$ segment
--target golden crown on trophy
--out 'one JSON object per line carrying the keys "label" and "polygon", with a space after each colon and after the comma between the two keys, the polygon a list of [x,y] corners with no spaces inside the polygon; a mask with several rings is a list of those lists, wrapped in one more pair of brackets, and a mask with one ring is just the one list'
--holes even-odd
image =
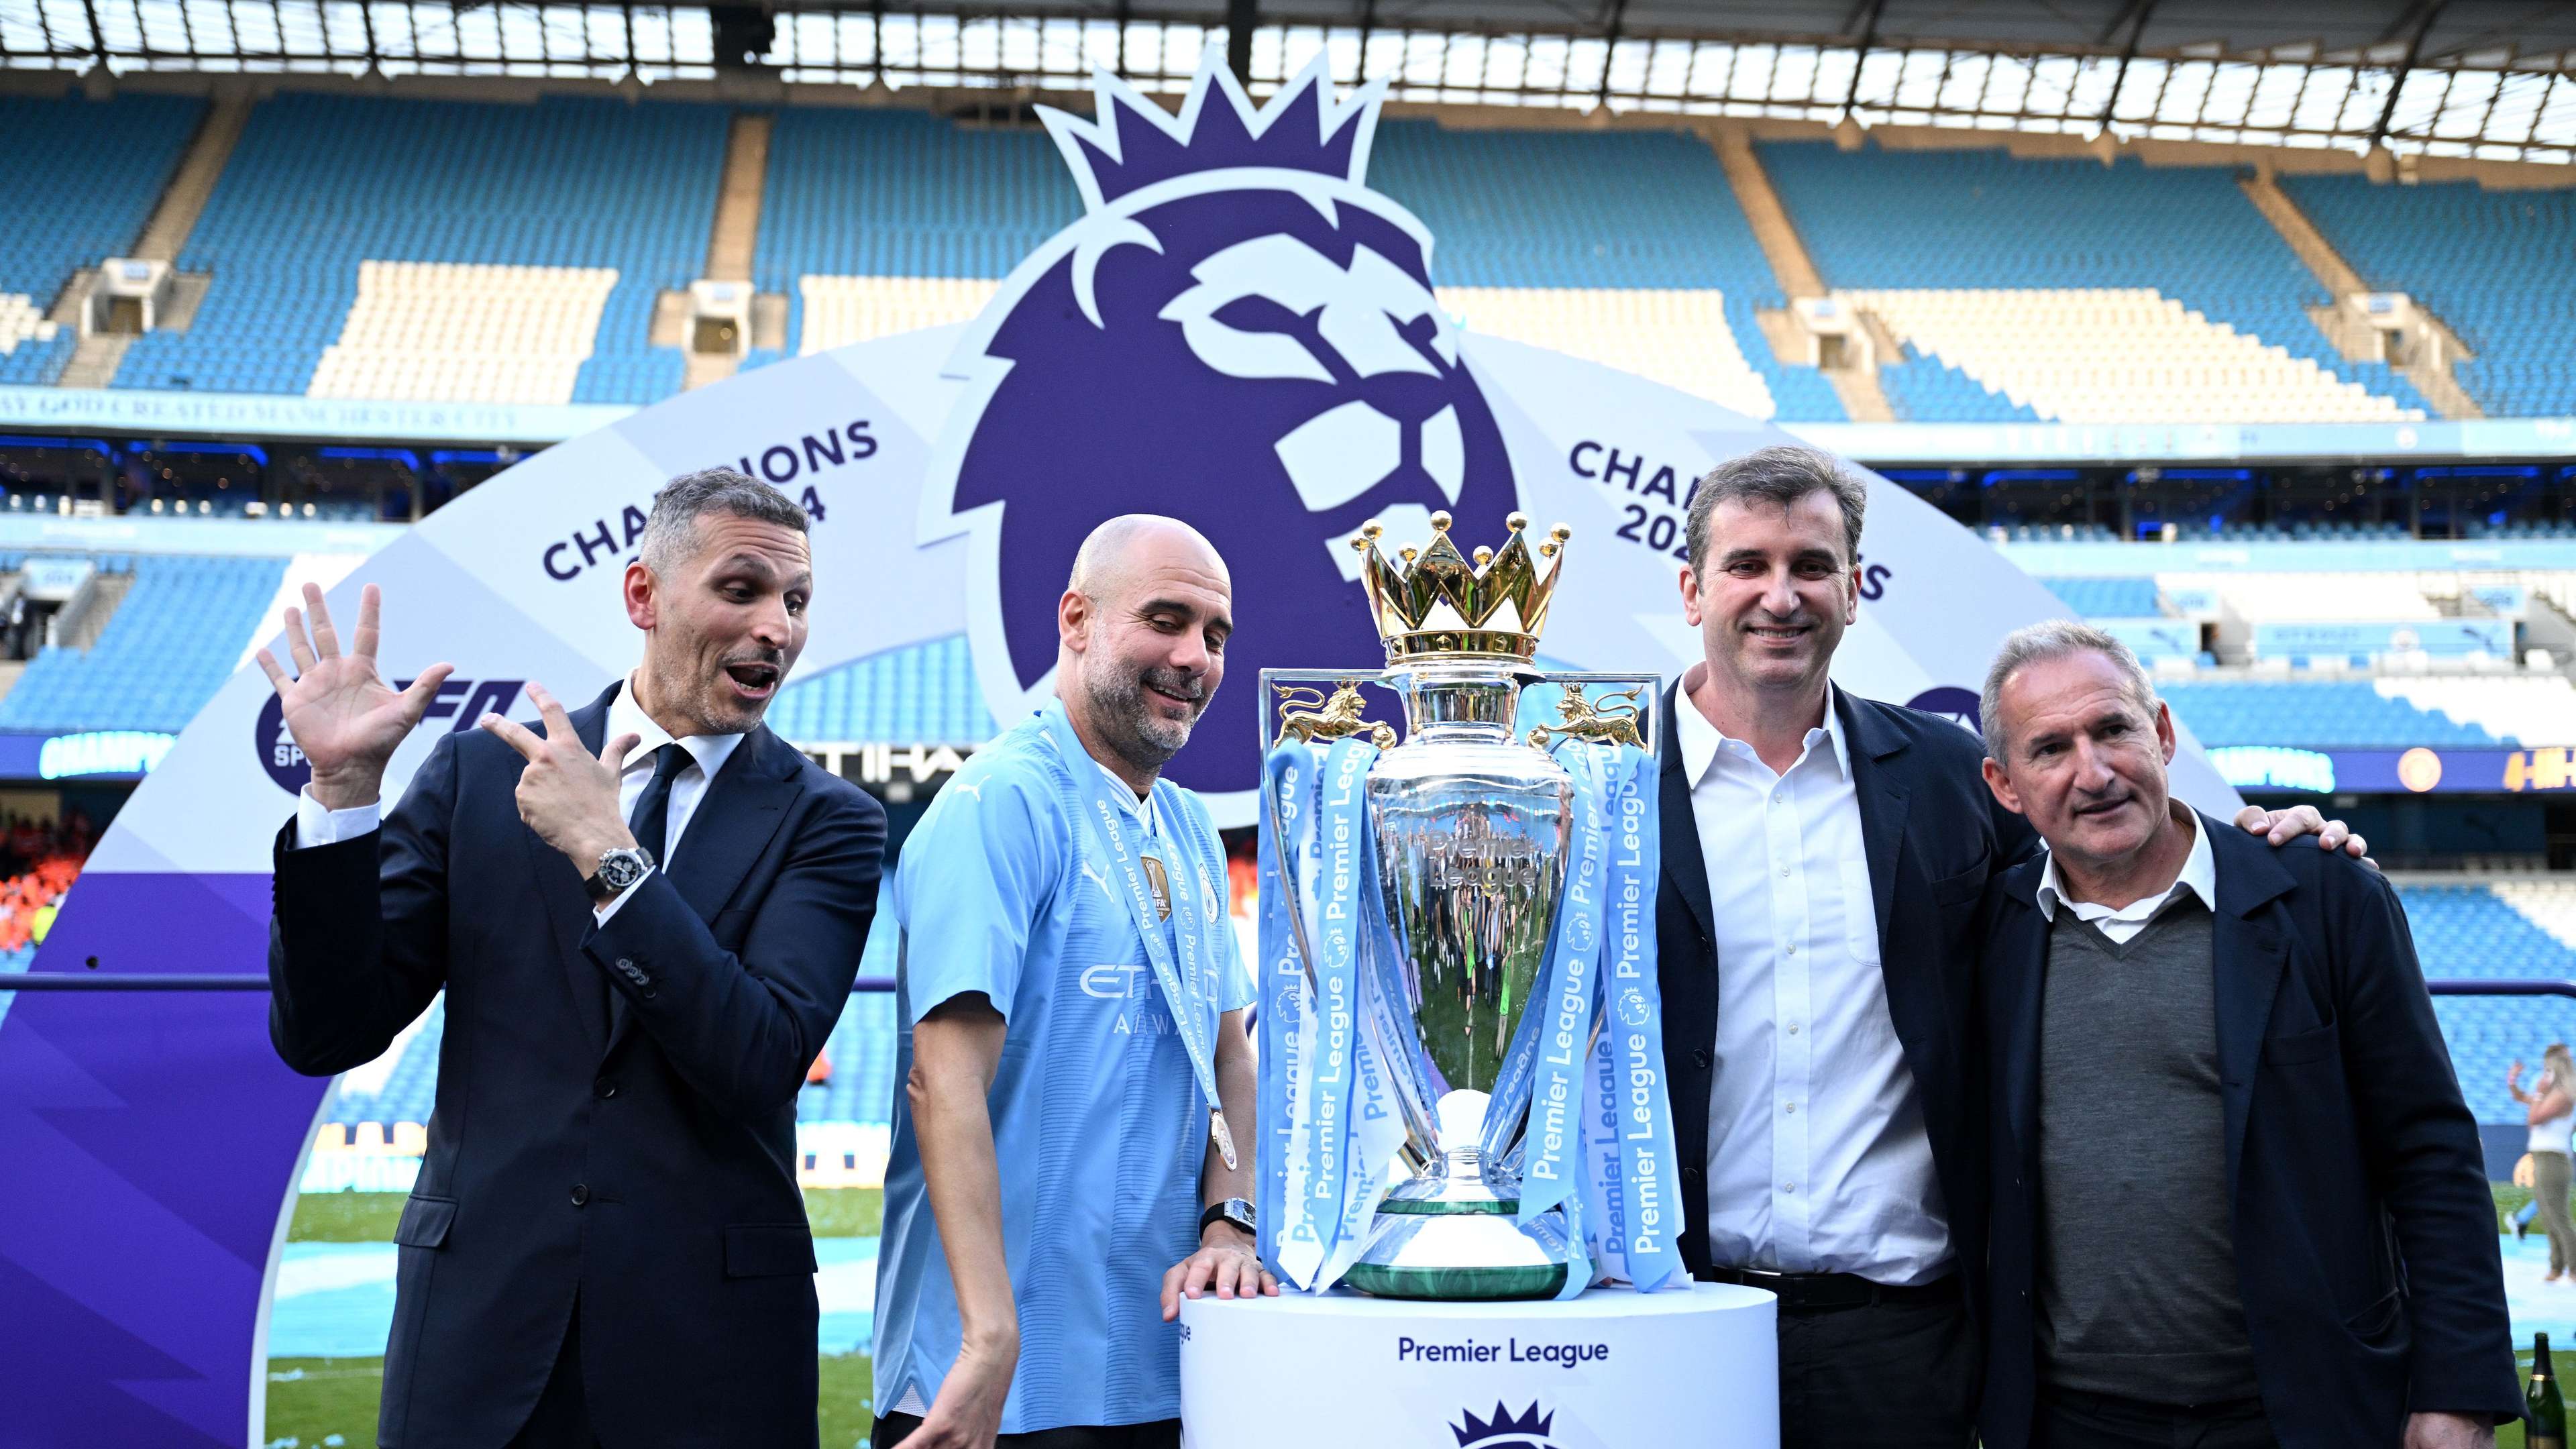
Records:
{"label": "golden crown on trophy", "polygon": [[1403,661],[1455,657],[1534,659],[1562,562],[1562,549],[1572,530],[1560,523],[1533,552],[1525,538],[1528,516],[1515,511],[1505,519],[1510,534],[1502,548],[1478,547],[1471,564],[1450,540],[1451,514],[1442,510],[1429,515],[1433,533],[1426,546],[1399,549],[1400,563],[1391,563],[1377,546],[1383,527],[1373,520],[1362,528],[1351,545],[1362,553],[1362,575],[1390,665]]}

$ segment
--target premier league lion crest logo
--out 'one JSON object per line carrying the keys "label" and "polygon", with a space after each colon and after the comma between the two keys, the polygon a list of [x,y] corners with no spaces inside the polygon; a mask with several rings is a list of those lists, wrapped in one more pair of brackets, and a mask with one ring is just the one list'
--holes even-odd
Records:
{"label": "premier league lion crest logo", "polygon": [[1471,1410],[1465,1412],[1463,1424],[1449,1426],[1461,1449],[1554,1449],[1547,1441],[1553,1422],[1553,1413],[1541,1415],[1538,1403],[1534,1402],[1525,1410],[1515,1415],[1499,1402],[1491,1419],[1482,1418]]}
{"label": "premier league lion crest logo", "polygon": [[1177,515],[1204,532],[1231,566],[1235,623],[1224,686],[1168,775],[1209,794],[1249,790],[1256,774],[1255,675],[1264,666],[1374,667],[1384,658],[1347,541],[1373,517],[1399,537],[1421,537],[1438,508],[1490,529],[1518,504],[1503,437],[1432,291],[1432,236],[1417,218],[1363,184],[1383,83],[1336,101],[1321,60],[1257,108],[1212,51],[1175,117],[1105,72],[1095,81],[1096,117],[1042,113],[1081,190],[1087,214],[1022,263],[966,333],[949,370],[970,384],[941,445],[924,503],[924,539],[970,533],[969,628],[979,680],[998,717],[1049,689],[1057,648],[1055,608],[1080,540],[1101,520],[1131,511]]}

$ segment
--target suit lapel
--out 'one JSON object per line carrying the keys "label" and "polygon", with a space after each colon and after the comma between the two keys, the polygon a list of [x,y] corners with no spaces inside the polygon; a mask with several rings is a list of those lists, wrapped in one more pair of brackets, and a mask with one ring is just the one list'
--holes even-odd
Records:
{"label": "suit lapel", "polygon": [[[1883,728],[1844,691],[1836,689],[1833,699],[1844,731],[1862,827],[1883,969],[1894,954],[1890,948],[1895,885],[1910,805],[1909,792],[1897,770],[1881,763],[1902,753],[1908,746],[1903,736]],[[1889,991],[1892,1007],[1899,993],[1891,973]]]}
{"label": "suit lapel", "polygon": [[2043,857],[2024,862],[2007,875],[2005,890],[2022,908],[1998,923],[1984,959],[2007,1040],[1993,1044],[2004,1065],[2007,1113],[2016,1161],[2028,1161],[2034,1137],[2049,925],[2035,907],[2035,889],[2045,864]]}
{"label": "suit lapel", "polygon": [[1706,938],[1714,942],[1713,911],[1705,864],[1691,802],[1691,783],[1684,763],[1676,720],[1683,692],[1678,683],[1664,692],[1660,733],[1661,766],[1659,783],[1660,845],[1663,872],[1673,889],[1681,896]]}
{"label": "suit lapel", "polygon": [[2272,1008],[2288,966],[2290,945],[2262,907],[2292,888],[2292,878],[2273,859],[2270,844],[2203,815],[2199,824],[2212,841],[2219,904],[2213,920],[2213,960],[2217,1053],[2224,1107],[2226,1156],[2231,1194],[2237,1179],[2251,1099]]}
{"label": "suit lapel", "polygon": [[[793,767],[799,757],[764,726],[755,728],[733,751],[698,803],[671,854],[673,867],[667,878],[699,919],[711,925],[784,820],[786,806],[797,794]],[[622,995],[611,992],[606,1050],[613,1053],[631,1030],[631,1014]]]}
{"label": "suit lapel", "polygon": [[[553,933],[574,1008],[594,1052],[604,1053],[608,1041],[611,992],[597,968],[584,958],[579,946],[597,918],[581,878],[569,859],[545,843],[534,831],[522,825],[521,833]],[[590,704],[568,716],[584,746],[595,755],[602,747],[607,709],[623,684],[620,680]]]}

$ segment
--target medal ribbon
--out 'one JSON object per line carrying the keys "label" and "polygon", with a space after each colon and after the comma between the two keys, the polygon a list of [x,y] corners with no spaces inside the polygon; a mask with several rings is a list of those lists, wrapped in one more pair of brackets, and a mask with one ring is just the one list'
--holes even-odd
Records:
{"label": "medal ribbon", "polygon": [[[1224,1127],[1213,1065],[1219,983],[1218,957],[1205,940],[1195,861],[1189,870],[1167,865],[1171,934],[1167,936],[1141,861],[1139,843],[1130,843],[1128,809],[1111,795],[1112,782],[1083,747],[1060,701],[1050,701],[1038,714],[1070,768],[1081,810],[1109,858],[1111,873],[1126,887],[1124,894],[1199,1085],[1211,1109],[1211,1134],[1230,1168],[1238,1156]],[[1157,780],[1155,802],[1168,820],[1181,812],[1176,788]]]}

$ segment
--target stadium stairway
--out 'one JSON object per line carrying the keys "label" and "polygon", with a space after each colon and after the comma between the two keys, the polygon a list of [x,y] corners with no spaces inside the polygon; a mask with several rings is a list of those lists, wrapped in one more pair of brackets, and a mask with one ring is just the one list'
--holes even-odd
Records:
{"label": "stadium stairway", "polygon": [[[1897,414],[1915,421],[2003,421],[2026,415],[2079,421],[2400,419],[2428,415],[2423,395],[2384,363],[2346,361],[2305,310],[2333,300],[2222,167],[2146,167],[2134,159],[2019,159],[2001,148],[1844,152],[1831,142],[1761,142],[1756,150],[1825,283],[1882,319],[1908,352],[1881,370]],[[1980,386],[1907,376],[1945,364]]]}
{"label": "stadium stairway", "polygon": [[[2360,275],[2336,249],[2266,167],[2241,178],[2238,184],[2333,299],[2351,300],[2370,290]],[[2464,350],[2450,329],[2428,314],[2426,321],[2440,345],[2431,349],[2418,347],[2412,356],[2398,364],[2398,372],[2417,388],[2445,419],[2484,417],[2483,409],[2457,384],[2451,368]],[[2310,309],[2312,317],[2348,360],[2376,360],[2383,345],[2377,330],[2347,308],[2331,302]]]}
{"label": "stadium stairway", "polygon": [[2280,184],[2373,290],[2402,291],[2443,319],[2475,356],[2452,369],[2461,387],[2492,416],[2549,417],[2576,414],[2576,230],[2576,190],[2489,190],[2470,180],[2387,187],[2352,176],[2284,176]]}
{"label": "stadium stairway", "polygon": [[[135,243],[121,254],[136,260],[176,264],[246,124],[251,106],[249,99],[235,96],[212,100]],[[135,335],[102,330],[83,335],[62,371],[59,385],[68,388],[107,387],[115,377]],[[182,273],[172,278],[172,296],[155,323],[173,333],[189,330],[208,281],[201,273]],[[75,281],[75,290],[88,281],[88,271]]]}
{"label": "stadium stairway", "polygon": [[81,272],[132,247],[207,107],[197,99],[144,94],[92,102],[75,92],[58,99],[0,96],[0,195],[42,201],[18,206],[0,236],[0,384],[49,385],[57,382],[77,343],[77,313],[56,314],[57,304]]}

